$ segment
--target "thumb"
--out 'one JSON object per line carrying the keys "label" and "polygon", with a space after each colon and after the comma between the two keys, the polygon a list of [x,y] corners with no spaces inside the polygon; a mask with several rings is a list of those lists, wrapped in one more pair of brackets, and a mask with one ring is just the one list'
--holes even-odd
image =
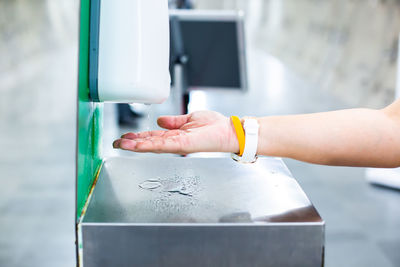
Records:
{"label": "thumb", "polygon": [[186,115],[172,116],[162,116],[157,119],[157,122],[160,127],[167,129],[178,129],[188,122],[191,116],[191,114],[184,114]]}

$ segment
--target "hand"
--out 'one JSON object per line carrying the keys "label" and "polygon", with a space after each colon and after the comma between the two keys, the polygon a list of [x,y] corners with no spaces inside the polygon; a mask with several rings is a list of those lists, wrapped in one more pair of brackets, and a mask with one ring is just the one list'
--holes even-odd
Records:
{"label": "hand", "polygon": [[127,133],[121,136],[121,138],[114,141],[113,147],[137,152],[172,153],[184,155],[195,152],[230,152],[237,153],[239,150],[239,146],[234,128],[230,119],[217,112],[209,111],[201,111],[179,116],[163,116],[157,119],[158,126],[169,130],[160,130],[137,133]]}

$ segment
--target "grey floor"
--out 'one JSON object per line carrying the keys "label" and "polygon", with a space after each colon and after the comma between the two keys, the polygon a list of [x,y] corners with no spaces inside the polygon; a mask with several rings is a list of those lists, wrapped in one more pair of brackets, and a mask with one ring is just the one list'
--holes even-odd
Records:
{"label": "grey floor", "polygon": [[[74,266],[74,189],[75,109],[77,58],[77,1],[64,0],[16,1],[0,0],[0,242],[0,266]],[[220,1],[202,0],[197,3],[202,8],[241,8],[247,12],[247,39],[250,89],[248,93],[229,91],[196,92],[192,94],[191,110],[212,109],[228,115],[269,115],[324,111],[357,106],[380,107],[393,100],[395,57],[391,58],[393,39],[400,30],[398,1],[350,1],[333,1],[317,2],[309,0],[295,1],[286,0],[274,6],[279,1]],[[326,222],[326,266],[400,266],[400,192],[371,186],[366,183],[364,169],[320,166],[285,160],[291,170]],[[135,129],[119,128],[115,121],[115,106],[105,105],[105,118],[104,155],[139,156],[131,153],[123,153],[112,150],[111,141],[121,133]],[[145,117],[139,124],[141,129],[154,128],[154,118],[160,114],[175,113],[176,108],[171,101],[148,109],[149,118]],[[374,25],[373,30],[383,38],[371,38],[366,46],[365,25]],[[279,18],[270,18],[272,13],[282,14],[283,26],[277,31],[272,27]],[[343,15],[339,29],[335,28],[338,14]],[[361,79],[370,76],[374,69],[377,77],[366,81]],[[301,55],[296,54],[296,42],[300,42]],[[327,31],[337,38],[331,42]],[[297,29],[294,25],[303,25],[305,30]],[[369,20],[375,10],[373,24]],[[360,46],[364,52],[354,53]],[[354,21],[347,19],[351,15],[355,17]]]}

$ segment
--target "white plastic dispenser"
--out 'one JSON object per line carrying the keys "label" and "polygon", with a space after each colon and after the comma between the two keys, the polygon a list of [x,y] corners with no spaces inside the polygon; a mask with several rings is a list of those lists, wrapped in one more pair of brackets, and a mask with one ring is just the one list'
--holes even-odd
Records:
{"label": "white plastic dispenser", "polygon": [[89,82],[90,96],[93,101],[128,103],[161,103],[168,98],[170,90],[169,59],[169,17],[167,0],[91,0],[90,51]]}

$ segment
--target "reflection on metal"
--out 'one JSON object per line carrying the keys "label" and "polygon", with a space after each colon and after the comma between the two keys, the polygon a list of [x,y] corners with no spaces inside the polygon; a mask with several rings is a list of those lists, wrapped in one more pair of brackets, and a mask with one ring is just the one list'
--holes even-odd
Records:
{"label": "reflection on metal", "polygon": [[324,240],[324,223],[306,196],[280,159],[260,158],[255,164],[239,164],[228,158],[171,158],[113,158],[106,160],[81,225],[83,248],[83,261],[85,267],[118,266],[321,266]]}

